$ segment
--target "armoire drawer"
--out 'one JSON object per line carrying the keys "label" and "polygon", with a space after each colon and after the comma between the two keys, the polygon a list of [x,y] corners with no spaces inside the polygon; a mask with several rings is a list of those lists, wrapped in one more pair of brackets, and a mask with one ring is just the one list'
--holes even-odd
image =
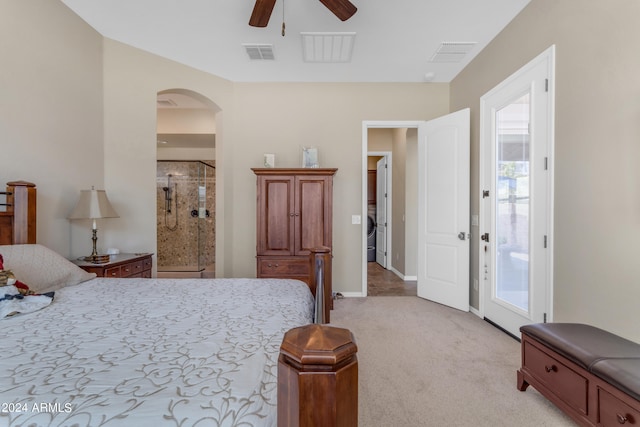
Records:
{"label": "armoire drawer", "polygon": [[258,260],[257,269],[258,277],[262,277],[266,278],[271,277],[288,277],[309,276],[309,261],[307,257],[293,258],[260,257],[259,257]]}

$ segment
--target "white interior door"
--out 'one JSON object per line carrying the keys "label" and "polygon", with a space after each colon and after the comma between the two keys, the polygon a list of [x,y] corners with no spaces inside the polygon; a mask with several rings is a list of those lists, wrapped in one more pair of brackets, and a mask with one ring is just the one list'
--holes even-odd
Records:
{"label": "white interior door", "polygon": [[383,157],[377,161],[376,184],[376,262],[386,269],[387,267],[387,186],[387,158]]}
{"label": "white interior door", "polygon": [[553,63],[552,47],[481,98],[481,151],[483,155],[480,168],[483,197],[481,203],[483,221],[480,228],[483,238],[480,242],[482,289],[481,309],[485,318],[515,336],[520,336],[519,328],[525,324],[550,320],[551,292],[552,167],[551,162],[553,135],[553,98],[551,90]]}
{"label": "white interior door", "polygon": [[418,126],[418,153],[419,159],[418,192],[418,273],[417,290],[418,296],[464,311],[469,311],[469,264],[470,144],[470,109],[466,109],[426,122]]}

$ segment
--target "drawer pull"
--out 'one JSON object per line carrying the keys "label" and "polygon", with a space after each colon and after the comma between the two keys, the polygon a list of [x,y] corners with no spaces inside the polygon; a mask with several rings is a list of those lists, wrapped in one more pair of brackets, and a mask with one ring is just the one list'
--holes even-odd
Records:
{"label": "drawer pull", "polygon": [[617,420],[619,424],[625,424],[628,420],[627,416],[619,414],[616,414]]}
{"label": "drawer pull", "polygon": [[545,366],[545,371],[548,373],[555,372],[557,371],[557,367],[555,365],[551,365],[549,366]]}

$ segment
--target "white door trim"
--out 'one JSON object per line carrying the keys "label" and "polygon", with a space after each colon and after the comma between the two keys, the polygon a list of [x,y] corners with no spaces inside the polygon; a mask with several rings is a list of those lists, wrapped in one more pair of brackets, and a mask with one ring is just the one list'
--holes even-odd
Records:
{"label": "white door trim", "polygon": [[[362,196],[361,207],[361,217],[367,219],[367,158],[369,153],[368,148],[368,129],[373,128],[418,128],[419,123],[424,123],[424,121],[362,121],[362,139],[361,192]],[[367,221],[363,220],[361,223],[362,230],[361,235],[361,257],[362,261],[361,266],[362,288],[361,294],[351,293],[344,296],[367,296]],[[391,241],[389,234],[387,235],[388,241],[389,246]],[[388,218],[390,218],[391,212],[389,209],[388,214]]]}

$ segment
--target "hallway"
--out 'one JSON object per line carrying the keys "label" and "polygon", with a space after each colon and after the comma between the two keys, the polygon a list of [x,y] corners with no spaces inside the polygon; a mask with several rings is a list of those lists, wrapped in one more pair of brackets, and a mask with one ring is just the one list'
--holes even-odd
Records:
{"label": "hallway", "polygon": [[417,285],[416,281],[404,281],[393,272],[385,269],[376,262],[367,262],[367,296],[417,296]]}

